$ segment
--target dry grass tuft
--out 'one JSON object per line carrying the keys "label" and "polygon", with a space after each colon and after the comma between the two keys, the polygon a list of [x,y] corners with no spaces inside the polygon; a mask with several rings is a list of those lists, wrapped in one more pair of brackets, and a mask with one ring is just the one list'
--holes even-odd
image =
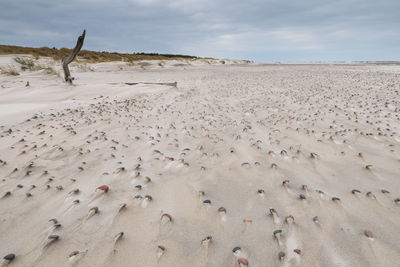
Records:
{"label": "dry grass tuft", "polygon": [[21,65],[21,69],[24,70],[34,70],[35,66],[35,64],[33,60],[28,58],[24,58],[18,57],[13,59],[18,63]]}
{"label": "dry grass tuft", "polygon": [[28,58],[17,57],[13,60],[21,65],[21,70],[25,71],[27,70],[31,71],[35,71],[44,70],[46,74],[55,75],[57,74],[57,71],[52,67],[39,64],[36,63],[33,59],[29,58]]}
{"label": "dry grass tuft", "polygon": [[142,69],[146,69],[146,67],[151,66],[151,64],[147,62],[139,62],[138,64]]}
{"label": "dry grass tuft", "polygon": [[46,74],[53,75],[58,75],[58,72],[52,67],[51,67],[47,66],[49,67],[44,67],[43,70],[44,70]]}
{"label": "dry grass tuft", "polygon": [[3,74],[7,75],[16,76],[20,75],[20,73],[12,67],[5,68],[1,67],[0,68],[0,73]]}

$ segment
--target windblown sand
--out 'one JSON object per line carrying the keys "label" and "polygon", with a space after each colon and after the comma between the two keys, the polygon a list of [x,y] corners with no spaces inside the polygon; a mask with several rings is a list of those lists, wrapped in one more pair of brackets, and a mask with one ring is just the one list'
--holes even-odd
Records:
{"label": "windblown sand", "polygon": [[[0,75],[0,257],[14,252],[15,260],[3,260],[3,265],[16,266],[172,266],[284,266],[398,266],[400,261],[400,76],[400,67],[387,65],[293,65],[169,63],[162,66],[152,63],[145,68],[121,63],[97,63],[82,69],[77,64],[71,71],[76,78],[72,86],[65,84],[60,77],[45,74],[41,71],[23,72],[18,76]],[[177,81],[177,86],[150,84],[126,85],[125,82],[171,83]],[[12,64],[12,56],[2,56],[0,62],[4,66]]]}

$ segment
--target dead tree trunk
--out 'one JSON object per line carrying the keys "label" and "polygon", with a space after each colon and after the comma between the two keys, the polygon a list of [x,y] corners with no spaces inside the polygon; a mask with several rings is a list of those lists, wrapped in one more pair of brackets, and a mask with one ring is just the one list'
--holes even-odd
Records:
{"label": "dead tree trunk", "polygon": [[74,79],[71,75],[68,66],[68,64],[72,62],[81,49],[83,45],[84,40],[86,31],[84,30],[82,35],[78,37],[77,43],[70,55],[62,60],[62,64],[65,76],[65,81],[71,84],[72,84],[72,80]]}

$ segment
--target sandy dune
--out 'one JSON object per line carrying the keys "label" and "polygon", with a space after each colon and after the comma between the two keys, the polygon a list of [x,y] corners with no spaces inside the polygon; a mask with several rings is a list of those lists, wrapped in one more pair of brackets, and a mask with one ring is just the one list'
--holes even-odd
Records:
{"label": "sandy dune", "polygon": [[[121,62],[72,67],[71,73],[76,79],[73,87],[63,83],[61,78],[38,71],[26,71],[17,76],[0,75],[0,257],[15,253],[14,261],[3,260],[3,265],[16,266],[283,266],[399,266],[400,255],[400,67],[384,65],[287,65],[188,63],[168,62],[161,66],[155,62],[145,68]],[[177,81],[177,87],[151,84],[126,85],[134,82],[169,83]],[[1,66],[13,65],[12,56],[1,56]]]}

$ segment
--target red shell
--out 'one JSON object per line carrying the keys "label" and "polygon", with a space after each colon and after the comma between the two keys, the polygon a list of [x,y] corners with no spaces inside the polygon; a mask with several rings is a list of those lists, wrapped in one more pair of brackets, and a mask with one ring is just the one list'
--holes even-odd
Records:
{"label": "red shell", "polygon": [[301,250],[299,249],[294,249],[293,251],[298,254],[301,254]]}
{"label": "red shell", "polygon": [[100,186],[96,189],[104,190],[102,191],[108,192],[109,188],[107,185],[103,185],[101,186]]}
{"label": "red shell", "polygon": [[248,265],[248,260],[244,258],[239,258],[238,261],[239,265],[240,264]]}

